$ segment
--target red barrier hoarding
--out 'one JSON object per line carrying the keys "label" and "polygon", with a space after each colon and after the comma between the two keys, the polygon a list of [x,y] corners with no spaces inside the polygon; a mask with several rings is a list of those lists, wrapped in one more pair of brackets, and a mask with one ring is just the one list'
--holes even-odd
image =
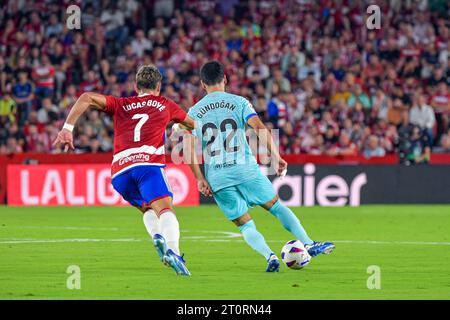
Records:
{"label": "red barrier hoarding", "polygon": [[[7,199],[8,205],[19,206],[52,206],[59,205],[78,206],[123,205],[127,204],[111,185],[110,164],[76,164],[72,165],[7,165],[7,178],[8,184]],[[199,204],[199,195],[195,178],[187,165],[170,165],[166,167],[166,175],[174,194],[174,204],[180,206],[191,206]]]}

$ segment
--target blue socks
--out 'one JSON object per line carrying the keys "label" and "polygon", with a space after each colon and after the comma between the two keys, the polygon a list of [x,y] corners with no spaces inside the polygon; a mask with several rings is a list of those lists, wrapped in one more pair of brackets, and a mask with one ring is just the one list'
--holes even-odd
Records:
{"label": "blue socks", "polygon": [[292,233],[293,235],[305,245],[309,245],[313,243],[313,240],[311,240],[304,229],[299,220],[292,211],[278,200],[268,211],[277,218],[281,222],[285,229]]}
{"label": "blue socks", "polygon": [[[310,239],[299,220],[292,211],[278,200],[268,211],[277,218],[281,222],[285,229],[292,233],[293,235],[305,245],[313,244],[314,241]],[[245,241],[256,251],[263,255],[268,260],[273,252],[267,244],[263,236],[256,228],[254,221],[251,220],[238,227],[243,235]]]}
{"label": "blue socks", "polygon": [[273,252],[268,246],[263,236],[256,228],[254,221],[252,219],[239,227],[240,230],[246,242],[255,250],[264,256],[268,260]]}

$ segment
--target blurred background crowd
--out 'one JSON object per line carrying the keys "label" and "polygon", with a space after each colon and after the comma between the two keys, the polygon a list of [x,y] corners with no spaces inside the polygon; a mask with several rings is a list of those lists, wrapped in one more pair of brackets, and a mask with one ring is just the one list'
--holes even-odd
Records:
{"label": "blurred background crowd", "polygon": [[[139,65],[152,63],[158,66],[164,76],[162,93],[187,109],[204,95],[199,82],[198,69],[208,59],[217,59],[225,65],[228,79],[227,91],[247,97],[270,128],[280,128],[280,147],[282,152],[290,154],[343,155],[362,155],[369,158],[398,152],[403,163],[427,163],[431,152],[450,152],[449,116],[450,112],[450,32],[449,3],[445,0],[386,0],[382,1],[332,0],[227,1],[211,0],[149,0],[35,1],[14,0],[4,1],[0,11],[0,154],[27,152],[51,153],[60,151],[52,149],[51,143],[76,99],[83,91],[94,91],[117,96],[134,95],[133,83],[135,71]],[[93,110],[79,121],[76,131],[76,152],[108,152],[112,150],[112,123],[110,118]],[[381,27],[378,31],[366,28],[367,6],[376,3],[381,9]],[[68,30],[66,8],[75,3],[81,7],[81,30]]]}

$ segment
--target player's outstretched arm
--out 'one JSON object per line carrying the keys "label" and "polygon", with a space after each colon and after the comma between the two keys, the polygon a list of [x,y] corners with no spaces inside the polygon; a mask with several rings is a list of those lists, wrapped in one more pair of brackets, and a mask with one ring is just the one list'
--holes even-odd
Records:
{"label": "player's outstretched arm", "polygon": [[186,139],[187,150],[185,150],[184,154],[185,160],[189,165],[197,181],[198,188],[200,192],[206,196],[212,196],[212,192],[211,188],[209,184],[202,173],[200,168],[195,150],[195,146],[196,140],[195,136],[188,134],[190,135],[185,135],[184,139]]}
{"label": "player's outstretched arm", "polygon": [[85,92],[79,97],[70,112],[62,129],[58,134],[56,139],[52,145],[55,146],[60,144],[64,146],[64,152],[67,152],[69,149],[74,150],[73,140],[73,136],[72,132],[76,123],[78,119],[89,107],[93,107],[102,110],[104,110],[106,106],[106,98],[104,95],[92,92]]}
{"label": "player's outstretched arm", "polygon": [[193,130],[195,125],[195,121],[190,117],[187,115],[185,119],[179,123],[175,123],[172,127],[172,131],[175,132],[181,131],[184,130]]}
{"label": "player's outstretched arm", "polygon": [[195,121],[189,116],[186,116],[185,120],[181,122],[181,124],[185,129],[189,130],[193,130],[195,125]]}
{"label": "player's outstretched arm", "polygon": [[281,158],[277,147],[270,132],[264,124],[256,114],[248,119],[247,123],[254,129],[260,141],[268,150],[275,161],[277,174],[280,176],[286,174],[287,166],[287,162]]}

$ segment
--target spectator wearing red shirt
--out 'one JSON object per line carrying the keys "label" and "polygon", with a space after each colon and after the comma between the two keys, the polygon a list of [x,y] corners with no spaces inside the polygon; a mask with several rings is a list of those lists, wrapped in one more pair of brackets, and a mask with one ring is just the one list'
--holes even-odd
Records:
{"label": "spectator wearing red shirt", "polygon": [[80,84],[80,88],[79,92],[80,96],[83,92],[95,91],[96,92],[101,92],[102,90],[102,86],[101,82],[97,79],[96,73],[93,71],[88,71],[86,75],[85,80]]}
{"label": "spectator wearing red shirt", "polygon": [[54,87],[54,83],[55,69],[51,64],[48,56],[44,55],[41,59],[41,63],[37,67],[33,68],[32,73],[36,88],[35,92],[40,98],[50,97],[53,95]]}
{"label": "spectator wearing red shirt", "polygon": [[351,141],[350,137],[347,133],[343,132],[341,132],[338,142],[330,148],[327,152],[328,155],[335,156],[354,156],[358,155],[358,150],[355,144]]}
{"label": "spectator wearing red shirt", "polygon": [[15,35],[17,31],[15,24],[13,19],[10,19],[6,21],[6,25],[4,29],[0,38],[0,43],[4,44],[5,45],[13,43],[15,40]]}
{"label": "spectator wearing red shirt", "polygon": [[434,109],[436,116],[437,127],[437,131],[436,140],[438,141],[443,133],[446,132],[449,127],[450,103],[450,95],[447,84],[444,82],[440,82],[435,93],[430,100],[430,104]]}

